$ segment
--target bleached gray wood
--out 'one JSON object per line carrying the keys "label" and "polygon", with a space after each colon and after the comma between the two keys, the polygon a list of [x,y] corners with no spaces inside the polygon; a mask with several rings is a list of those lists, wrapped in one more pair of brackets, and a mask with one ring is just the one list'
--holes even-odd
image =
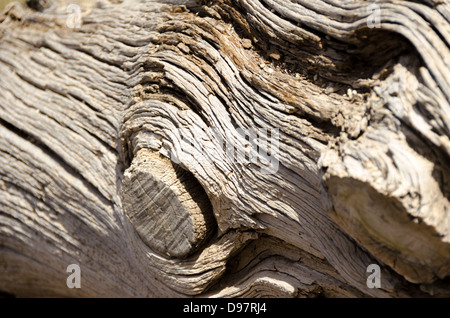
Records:
{"label": "bleached gray wood", "polygon": [[210,203],[207,196],[202,187],[198,184],[193,176],[158,153],[145,150],[140,150],[135,156],[131,165],[125,172],[122,184],[122,204],[125,212],[145,243],[154,249],[170,257],[177,257],[181,258],[193,253],[210,237],[215,227]]}
{"label": "bleached gray wood", "polygon": [[[0,290],[20,296],[215,297],[364,297],[448,296],[450,268],[450,158],[450,51],[449,2],[375,1],[380,11],[380,24],[375,29],[368,26],[370,1],[220,0],[200,3],[192,0],[78,1],[82,19],[79,27],[70,28],[67,1],[47,1],[38,11],[12,4],[0,15]],[[262,128],[279,133],[276,173],[254,152],[255,161],[241,162],[222,149],[226,141],[244,153],[249,144],[267,148],[261,138],[248,142],[242,132]],[[80,264],[82,289],[66,288],[67,265]],[[366,268],[371,264],[381,265],[381,289],[368,289]]]}

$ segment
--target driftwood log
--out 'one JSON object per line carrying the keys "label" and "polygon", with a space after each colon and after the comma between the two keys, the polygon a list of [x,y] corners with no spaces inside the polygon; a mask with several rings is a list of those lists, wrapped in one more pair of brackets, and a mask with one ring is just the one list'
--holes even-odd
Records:
{"label": "driftwood log", "polygon": [[[0,16],[0,291],[18,296],[121,297],[409,297],[450,296],[450,2],[443,0],[402,1],[328,0],[141,0],[103,1],[28,1],[27,7],[12,2]],[[67,288],[68,265],[80,266],[81,288]],[[368,288],[368,265],[380,265],[380,288]]]}

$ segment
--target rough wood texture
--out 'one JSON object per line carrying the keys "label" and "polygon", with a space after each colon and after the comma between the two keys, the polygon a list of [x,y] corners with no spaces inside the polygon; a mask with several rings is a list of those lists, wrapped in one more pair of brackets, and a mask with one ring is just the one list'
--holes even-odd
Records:
{"label": "rough wood texture", "polygon": [[[219,0],[215,1],[169,0],[80,1],[81,24],[75,26],[67,9],[68,1],[37,1],[31,10],[12,3],[0,17],[0,248],[0,290],[20,296],[103,296],[316,297],[368,297],[450,296],[450,250],[450,4],[446,1],[380,1],[346,0]],[[81,265],[82,289],[66,288],[67,266],[74,263]],[[367,265],[381,265],[381,288],[367,288]],[[264,129],[279,140],[277,145],[245,131]],[[237,160],[223,143],[236,145],[236,151],[251,156],[252,160]]]}
{"label": "rough wood texture", "polygon": [[122,204],[125,212],[141,237],[149,246],[169,256],[176,257],[184,257],[194,252],[202,243],[208,239],[215,228],[211,206],[205,192],[192,175],[175,165],[168,159],[155,152],[142,149],[135,156],[131,165],[125,172],[122,183]]}

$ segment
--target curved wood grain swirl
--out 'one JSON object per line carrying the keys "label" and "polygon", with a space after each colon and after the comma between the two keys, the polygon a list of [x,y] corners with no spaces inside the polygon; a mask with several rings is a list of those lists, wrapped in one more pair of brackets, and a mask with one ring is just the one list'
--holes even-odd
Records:
{"label": "curved wood grain swirl", "polygon": [[[450,6],[448,2],[375,1],[381,12],[379,28],[368,28],[369,1],[304,0],[128,1],[82,6],[83,19],[80,29],[67,28],[64,1],[39,12],[12,4],[0,17],[0,93],[0,290],[20,295],[103,296],[187,296],[376,297],[449,296],[450,254],[450,160],[450,83]],[[204,218],[166,236],[173,245],[163,245],[164,236],[146,228],[148,218],[132,218],[153,205],[139,198],[155,189],[135,186],[138,178],[150,182],[164,173],[160,167],[150,173],[143,157],[156,156],[163,167],[176,171],[166,158],[178,158],[177,166],[189,172],[206,193],[217,228],[210,237],[202,228],[211,222]],[[223,139],[245,141],[237,130],[253,128],[279,129],[278,172],[264,175],[259,163],[243,164],[222,153]],[[83,289],[66,289],[66,266],[78,262],[82,268]],[[366,284],[366,268],[374,262],[382,267],[381,289],[369,289]],[[156,205],[166,217],[165,201],[161,197]],[[177,211],[186,218],[192,214],[180,204]],[[174,132],[182,127],[186,133],[183,139],[175,138]],[[203,147],[185,151],[194,140]],[[171,189],[165,198],[181,196]]]}

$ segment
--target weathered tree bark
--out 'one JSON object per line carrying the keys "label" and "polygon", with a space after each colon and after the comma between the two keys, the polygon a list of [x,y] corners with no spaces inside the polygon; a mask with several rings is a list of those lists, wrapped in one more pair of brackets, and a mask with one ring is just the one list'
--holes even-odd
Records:
{"label": "weathered tree bark", "polygon": [[[393,297],[450,296],[450,5],[448,1],[280,0],[222,0],[212,1],[174,0],[79,1],[81,24],[67,7],[69,1],[30,1],[32,9],[10,4],[0,18],[0,290],[19,296],[60,296],[167,297],[197,296],[220,297],[244,296],[293,297]],[[67,265],[81,265],[81,289],[66,287]],[[377,263],[381,268],[381,288],[367,287],[368,265]],[[242,161],[224,148],[224,144],[247,156]],[[264,140],[261,128],[267,130],[271,140]],[[245,136],[252,129],[259,134]]]}

